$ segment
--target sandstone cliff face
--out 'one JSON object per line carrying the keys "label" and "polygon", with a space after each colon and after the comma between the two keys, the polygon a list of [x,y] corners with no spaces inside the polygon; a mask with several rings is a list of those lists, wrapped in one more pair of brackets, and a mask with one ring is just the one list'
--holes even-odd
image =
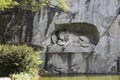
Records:
{"label": "sandstone cliff face", "polygon": [[[31,44],[38,45],[44,47],[44,53],[43,57],[42,57],[44,61],[43,66],[47,66],[44,68],[53,73],[116,73],[117,71],[117,60],[119,56],[120,58],[120,48],[119,50],[120,44],[120,37],[119,39],[120,33],[120,0],[68,0],[67,3],[70,8],[70,12],[66,13],[63,12],[55,8],[51,8],[43,9],[40,11],[36,12],[34,17],[33,24],[32,37]],[[24,33],[23,34],[22,32],[22,36],[21,40],[25,38]],[[23,32],[26,30],[23,27]],[[16,42],[17,38],[15,38]],[[30,20],[29,23],[31,24]]]}

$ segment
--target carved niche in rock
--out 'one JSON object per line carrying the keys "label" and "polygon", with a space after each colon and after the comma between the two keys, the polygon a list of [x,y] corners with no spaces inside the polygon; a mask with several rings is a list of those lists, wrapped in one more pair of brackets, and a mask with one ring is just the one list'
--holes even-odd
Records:
{"label": "carved niche in rock", "polygon": [[[47,46],[46,57],[47,55],[46,63],[45,63],[47,67],[46,68],[49,72],[54,73],[60,74],[60,73],[64,74],[79,73],[83,73],[87,72],[88,65],[86,65],[87,63],[85,59],[87,59],[82,55],[87,53],[88,56],[92,51],[93,51],[99,40],[99,35],[97,30],[96,27],[90,24],[84,23],[74,23],[70,24],[64,24],[56,25],[56,28],[54,32],[51,36],[51,44]],[[83,62],[84,61],[86,62]]]}
{"label": "carved niche in rock", "polygon": [[96,27],[93,27],[93,25],[89,25],[84,23],[84,25],[79,23],[75,23],[71,24],[63,24],[59,25],[56,27],[56,31],[52,34],[51,39],[51,45],[48,46],[48,52],[91,52],[94,48],[97,43],[98,43],[99,39],[98,31],[97,31]]}

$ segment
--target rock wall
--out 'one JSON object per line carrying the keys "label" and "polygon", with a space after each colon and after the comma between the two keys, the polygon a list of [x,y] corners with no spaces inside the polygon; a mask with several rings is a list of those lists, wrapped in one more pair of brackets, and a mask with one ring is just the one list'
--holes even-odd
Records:
{"label": "rock wall", "polygon": [[[117,59],[119,56],[119,42],[120,44],[119,37],[119,33],[120,21],[119,17],[120,11],[120,0],[68,0],[67,3],[70,8],[70,11],[74,14],[69,14],[57,11],[54,9],[45,9],[40,12],[40,16],[37,12],[34,20],[33,38],[32,43],[34,44],[38,44],[44,46],[46,49],[46,46],[51,45],[51,36],[55,31],[57,26],[61,24],[68,24],[70,25],[76,23],[85,23],[94,25],[97,28],[99,36],[99,40],[97,44],[95,46],[94,50],[93,50],[91,55],[87,55],[82,53],[77,54],[74,52],[70,55],[72,55],[71,60],[71,68],[72,73],[116,73],[117,71]],[[50,72],[57,73],[70,73],[67,66],[69,65],[67,61],[70,61],[68,60],[64,60],[68,58],[66,57],[65,57],[67,54],[64,55],[64,57],[60,56],[60,54],[57,55],[58,51],[56,54],[51,54],[54,56],[49,56],[48,61],[48,63],[46,62],[50,67],[52,63],[53,68],[48,67],[48,69]],[[53,50],[57,50],[58,47],[54,47]],[[72,47],[68,49],[70,50],[74,49]],[[74,30],[76,27],[77,26],[74,26]],[[91,32],[93,31],[91,30],[90,30]],[[61,53],[63,52],[62,50]]]}
{"label": "rock wall", "polygon": [[[116,73],[117,71],[117,60],[119,56],[120,58],[120,48],[119,50],[120,44],[120,37],[119,39],[120,33],[120,0],[67,0],[67,3],[70,8],[70,11],[66,13],[62,12],[62,11],[55,8],[48,7],[39,11],[35,13],[34,17],[33,22],[29,21],[29,20],[33,18],[28,19],[28,28],[32,25],[32,37],[30,43],[36,45],[38,45],[44,47],[44,53],[42,56],[43,60],[43,64],[42,67],[53,73],[66,73],[64,74],[73,73]],[[81,40],[81,35],[84,42],[84,40],[89,42],[89,44],[86,43],[82,46],[88,46],[88,52],[86,55],[86,50],[82,52],[82,48],[86,48],[84,47],[79,46],[81,47],[72,46],[73,42],[69,42],[70,46],[68,46],[68,50],[66,52],[65,49],[67,49],[66,45],[67,41],[64,41],[64,35],[66,35],[66,32],[73,37],[68,40],[75,39],[78,43],[75,44],[82,45],[79,40]],[[29,42],[29,33],[29,29],[24,29],[26,27],[23,27],[23,31],[28,31],[28,35],[27,36],[23,35],[27,33],[22,33],[22,39],[23,41],[25,37]],[[65,29],[63,28],[67,26],[66,25],[71,29],[65,28],[67,30],[62,32],[63,35],[59,35],[58,32]],[[19,40],[17,36],[12,39],[17,42]],[[60,37],[58,36],[62,36],[61,43],[60,41]],[[94,27],[93,29],[89,26],[93,25]],[[63,27],[62,30],[58,28]],[[76,28],[76,24],[80,24],[77,26]],[[85,24],[89,25],[86,27]],[[79,29],[78,27],[82,27],[81,26],[83,27]],[[27,24],[23,25],[26,26],[26,25]]]}

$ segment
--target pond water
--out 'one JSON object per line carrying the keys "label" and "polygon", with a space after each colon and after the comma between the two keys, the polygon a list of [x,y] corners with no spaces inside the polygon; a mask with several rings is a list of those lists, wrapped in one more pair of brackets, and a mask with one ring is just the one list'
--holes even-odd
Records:
{"label": "pond water", "polygon": [[103,76],[65,76],[61,77],[63,76],[57,77],[42,77],[38,80],[120,80],[120,75],[116,75],[110,76],[111,75],[107,75]]}

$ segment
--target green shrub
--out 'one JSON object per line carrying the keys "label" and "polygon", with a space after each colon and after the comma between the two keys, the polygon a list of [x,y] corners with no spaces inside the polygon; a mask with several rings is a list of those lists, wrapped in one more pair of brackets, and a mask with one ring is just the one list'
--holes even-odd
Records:
{"label": "green shrub", "polygon": [[31,80],[30,75],[28,73],[22,72],[18,74],[13,74],[11,77],[12,80]]}
{"label": "green shrub", "polygon": [[32,48],[25,45],[20,46],[10,45],[0,45],[0,76],[9,76],[9,74],[19,73],[22,72],[26,72],[30,73],[34,75],[34,72],[37,71],[38,65],[41,64],[41,58],[40,60],[39,55],[40,51],[34,51]]}

